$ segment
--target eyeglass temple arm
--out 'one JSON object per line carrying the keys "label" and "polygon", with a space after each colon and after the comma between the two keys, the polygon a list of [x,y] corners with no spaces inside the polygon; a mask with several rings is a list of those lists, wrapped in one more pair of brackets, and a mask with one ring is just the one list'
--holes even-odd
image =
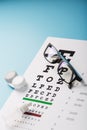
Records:
{"label": "eyeglass temple arm", "polygon": [[57,52],[61,59],[67,63],[72,70],[76,75],[78,79],[76,80],[80,81],[83,80],[79,73],[76,71],[76,69],[72,66],[70,62],[69,62],[62,56],[60,52]]}

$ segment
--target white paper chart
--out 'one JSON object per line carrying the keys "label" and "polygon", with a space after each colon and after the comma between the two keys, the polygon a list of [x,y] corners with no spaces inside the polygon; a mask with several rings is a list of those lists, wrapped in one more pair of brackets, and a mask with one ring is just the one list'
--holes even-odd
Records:
{"label": "white paper chart", "polygon": [[[60,38],[48,37],[33,61],[25,73],[24,76],[27,82],[28,86],[27,90],[23,92],[20,92],[14,91],[9,98],[4,106],[1,111],[0,125],[0,129],[5,130],[35,130],[44,130],[42,129],[51,130],[59,130],[57,129],[64,130],[87,130],[87,86],[85,85],[81,82],[75,80],[72,89],[69,89],[67,83],[64,82],[61,78],[58,73],[58,69],[59,63],[57,63],[53,64],[48,62],[43,55],[46,48],[49,43],[56,47],[56,48],[74,67],[79,73],[86,83],[87,83],[87,57],[86,59],[87,51],[87,41],[79,40],[66,39]],[[9,115],[9,113],[21,103],[25,103],[26,102],[32,102],[32,106],[30,107],[29,111],[22,115],[22,116],[21,120],[18,119],[13,121],[12,128],[9,128],[9,127],[5,125],[4,116]]]}

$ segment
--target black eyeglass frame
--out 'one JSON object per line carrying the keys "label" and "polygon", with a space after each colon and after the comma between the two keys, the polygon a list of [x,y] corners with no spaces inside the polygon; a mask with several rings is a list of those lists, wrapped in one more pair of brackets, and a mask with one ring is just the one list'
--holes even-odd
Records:
{"label": "black eyeglass frame", "polygon": [[[72,86],[72,82],[74,82],[76,80],[80,81],[78,82],[82,81],[82,77],[80,75],[76,70],[67,59],[66,60],[64,56],[62,56],[61,52],[60,52],[50,43],[49,43],[46,48],[43,54],[44,54],[45,59],[50,63],[52,64],[59,63],[59,65],[57,71],[61,79],[68,84],[69,84],[69,87],[71,90]],[[65,62],[69,68],[70,68],[72,72],[71,81],[69,82],[65,81],[60,74],[58,70],[59,70],[59,68],[63,61],[64,62]],[[56,61],[51,62],[46,58],[47,56],[45,53],[48,47],[52,47],[56,50],[57,54],[57,56],[61,59],[57,59]],[[73,75],[75,75],[74,79],[73,76]],[[73,78],[73,79],[72,80],[72,78]]]}

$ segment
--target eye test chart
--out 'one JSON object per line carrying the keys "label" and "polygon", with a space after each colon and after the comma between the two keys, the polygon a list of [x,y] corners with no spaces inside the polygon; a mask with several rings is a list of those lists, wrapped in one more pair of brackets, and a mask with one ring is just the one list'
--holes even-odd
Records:
{"label": "eye test chart", "polygon": [[[87,57],[86,59],[87,51],[87,41],[82,40],[78,40],[68,39],[62,38],[48,37],[44,43],[36,56],[24,74],[24,78],[26,79],[27,83],[27,88],[26,90],[22,92],[16,91],[13,92],[1,110],[0,115],[0,129],[5,130],[45,130],[43,129],[50,130],[80,130],[87,130]],[[49,43],[51,43],[62,55],[66,59],[70,62],[75,69],[80,75],[84,81],[85,82],[80,82],[76,80],[73,83],[73,87],[69,90],[68,84],[62,80],[60,76],[58,74],[58,67],[60,63],[57,63],[53,64],[46,60],[44,56],[44,52]],[[29,110],[22,115],[22,117],[12,121],[12,126],[10,127],[5,124],[5,117],[10,115],[11,111],[13,114],[11,118],[15,115],[15,111],[12,110],[16,109],[19,104],[23,104],[25,103],[29,103],[33,104],[29,107]],[[62,73],[64,73],[63,69],[62,68]]]}

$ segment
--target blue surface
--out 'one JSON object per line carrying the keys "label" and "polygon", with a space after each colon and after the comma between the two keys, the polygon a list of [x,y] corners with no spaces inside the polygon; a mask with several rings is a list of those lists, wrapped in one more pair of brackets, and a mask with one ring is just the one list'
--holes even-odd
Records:
{"label": "blue surface", "polygon": [[0,0],[0,108],[2,107],[9,96],[13,90],[7,86],[6,82],[4,80],[4,76],[8,71],[12,70],[16,70],[19,74],[23,74],[31,62],[42,45],[45,39],[49,36],[77,39],[87,40],[87,1],[85,0],[26,0],[11,1]]}

